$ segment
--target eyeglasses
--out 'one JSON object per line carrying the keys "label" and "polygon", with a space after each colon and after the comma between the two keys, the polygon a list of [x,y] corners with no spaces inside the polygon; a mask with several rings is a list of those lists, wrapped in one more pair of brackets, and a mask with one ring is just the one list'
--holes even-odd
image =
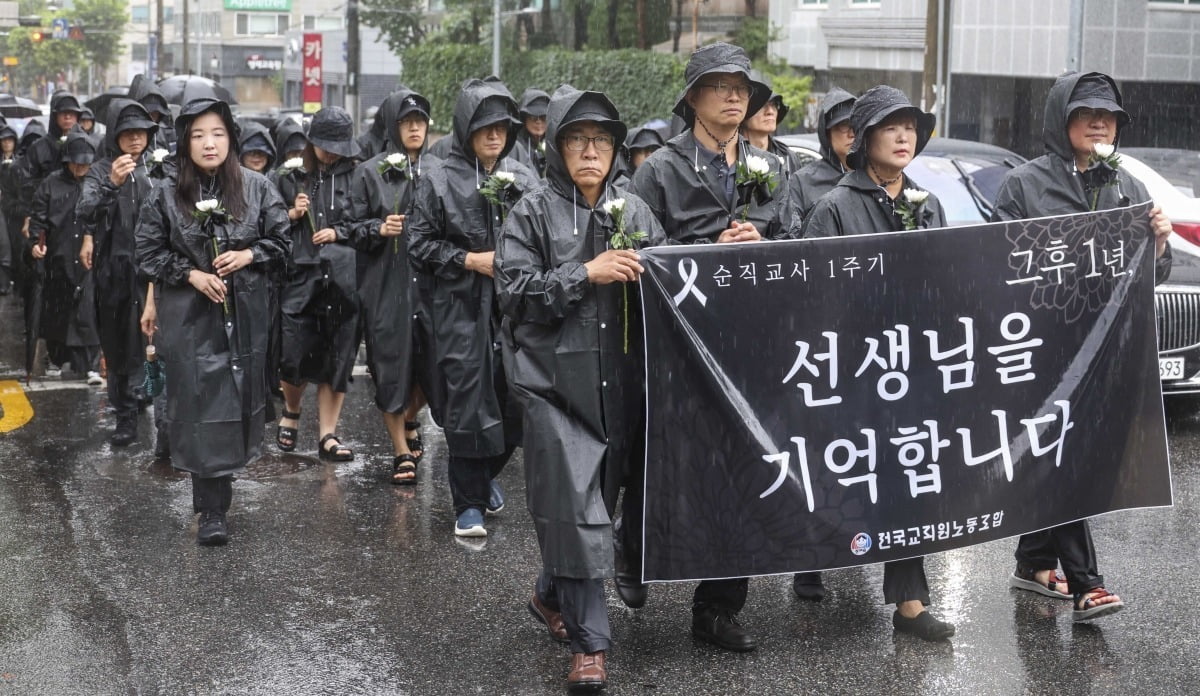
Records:
{"label": "eyeglasses", "polygon": [[567,150],[577,152],[581,152],[586,150],[589,144],[594,144],[597,151],[602,152],[612,151],[615,144],[615,140],[612,135],[607,134],[591,137],[575,134],[564,136],[563,141]]}
{"label": "eyeglasses", "polygon": [[1115,113],[1106,109],[1097,109],[1082,107],[1072,112],[1070,117],[1072,120],[1089,121],[1103,119],[1115,118]]}
{"label": "eyeglasses", "polygon": [[722,81],[712,83],[708,83],[697,85],[698,87],[712,89],[720,99],[727,99],[731,96],[736,93],[739,98],[747,98],[754,93],[754,87],[746,83],[729,83]]}

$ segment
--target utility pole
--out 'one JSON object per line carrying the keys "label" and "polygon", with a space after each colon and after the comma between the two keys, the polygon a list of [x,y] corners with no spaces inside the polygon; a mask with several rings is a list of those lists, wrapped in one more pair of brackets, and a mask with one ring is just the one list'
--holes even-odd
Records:
{"label": "utility pole", "polygon": [[151,79],[158,79],[162,70],[163,40],[164,11],[163,0],[156,1],[155,42],[156,50],[155,69],[155,73],[150,75]]}
{"label": "utility pole", "polygon": [[189,55],[189,0],[182,0],[181,37],[182,44],[181,53],[181,74],[186,74],[190,66]]}
{"label": "utility pole", "polygon": [[922,111],[932,111],[935,101],[935,85],[939,85],[937,81],[939,71],[940,59],[939,7],[939,0],[926,0],[925,35],[925,47],[922,78],[921,107]]}
{"label": "utility pole", "polygon": [[347,0],[347,43],[346,56],[347,60],[346,79],[347,83],[346,97],[353,122],[357,129],[360,119],[359,85],[358,86],[361,63],[361,45],[359,31],[359,12],[358,0]]}

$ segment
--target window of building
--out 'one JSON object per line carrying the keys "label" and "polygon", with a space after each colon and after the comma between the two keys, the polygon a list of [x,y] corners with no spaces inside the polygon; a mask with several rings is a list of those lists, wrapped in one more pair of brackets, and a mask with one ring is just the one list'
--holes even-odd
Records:
{"label": "window of building", "polygon": [[138,24],[148,24],[150,15],[149,6],[143,6],[131,6],[130,11],[131,23]]}
{"label": "window of building", "polygon": [[315,31],[340,30],[344,28],[344,15],[303,15],[303,29],[307,31]]}
{"label": "window of building", "polygon": [[1150,0],[1150,5],[1184,5],[1200,7],[1200,0]]}
{"label": "window of building", "polygon": [[828,5],[828,0],[802,0],[802,5],[808,6],[821,5],[821,6]]}
{"label": "window of building", "polygon": [[290,15],[286,14],[252,13],[237,13],[236,19],[235,33],[240,36],[274,36],[286,34],[290,26]]}
{"label": "window of building", "polygon": [[130,44],[131,54],[131,59],[134,61],[143,62],[148,59],[148,46],[144,43],[139,44],[137,43]]}

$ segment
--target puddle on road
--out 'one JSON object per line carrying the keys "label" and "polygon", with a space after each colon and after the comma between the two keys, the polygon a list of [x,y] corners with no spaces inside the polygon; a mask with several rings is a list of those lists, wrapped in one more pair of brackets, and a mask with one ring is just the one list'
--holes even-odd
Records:
{"label": "puddle on road", "polygon": [[319,460],[314,457],[292,454],[269,453],[263,456],[248,466],[245,474],[239,477],[254,480],[261,480],[296,474],[321,465]]}

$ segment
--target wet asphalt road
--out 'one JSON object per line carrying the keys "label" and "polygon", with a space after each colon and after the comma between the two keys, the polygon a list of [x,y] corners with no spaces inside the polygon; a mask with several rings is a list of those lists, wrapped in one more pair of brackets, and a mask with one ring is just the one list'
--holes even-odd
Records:
{"label": "wet asphalt road", "polygon": [[[348,395],[342,431],[357,460],[337,465],[317,462],[314,399],[305,401],[300,456],[272,453],[235,484],[229,547],[197,548],[188,481],[151,456],[150,413],[143,414],[139,443],[116,451],[105,440],[112,423],[101,390],[49,378],[30,386],[33,421],[0,437],[0,694],[562,694],[569,655],[525,612],[539,558],[525,505],[520,455],[502,475],[510,505],[489,523],[486,544],[455,541],[445,474],[445,444],[434,428],[426,427],[427,453],[417,488],[388,486],[390,454],[366,377],[359,377]],[[705,694],[1200,694],[1200,586],[1195,541],[1200,534],[1200,408],[1200,402],[1170,408],[1175,507],[1119,513],[1094,521],[1094,531],[1108,585],[1128,602],[1127,610],[1094,625],[1072,626],[1069,603],[1007,589],[1014,539],[927,559],[936,612],[957,624],[958,634],[950,643],[930,644],[893,634],[880,589],[879,566],[826,574],[830,595],[818,605],[795,600],[787,578],[754,579],[742,618],[761,644],[756,653],[733,655],[693,641],[689,634],[691,585],[655,586],[646,609],[630,611],[608,592],[615,647],[609,658],[610,694]],[[20,374],[20,322],[12,298],[0,298],[0,381]]]}

